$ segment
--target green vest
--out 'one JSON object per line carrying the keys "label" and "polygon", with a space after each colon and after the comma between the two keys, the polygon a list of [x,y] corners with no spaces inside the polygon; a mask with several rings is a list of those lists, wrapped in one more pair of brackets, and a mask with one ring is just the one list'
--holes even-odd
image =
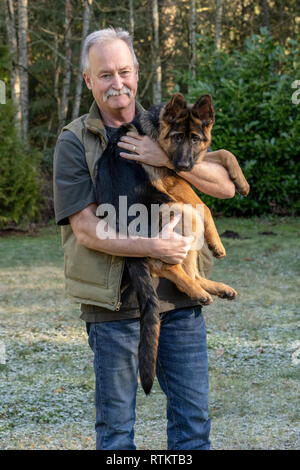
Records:
{"label": "green vest", "polygon": [[[64,252],[65,278],[66,290],[77,302],[95,305],[115,311],[120,309],[120,288],[124,266],[124,258],[95,251],[78,244],[70,224],[61,227],[62,241]],[[97,162],[101,156],[107,144],[106,132],[95,100],[88,113],[76,119],[62,129],[62,132],[66,130],[72,131],[82,143],[85,149],[86,160],[93,183],[95,179],[97,168]],[[199,255],[199,270],[202,276],[208,276],[212,267],[212,257],[205,243]],[[136,102],[136,113],[140,112],[143,108]]]}

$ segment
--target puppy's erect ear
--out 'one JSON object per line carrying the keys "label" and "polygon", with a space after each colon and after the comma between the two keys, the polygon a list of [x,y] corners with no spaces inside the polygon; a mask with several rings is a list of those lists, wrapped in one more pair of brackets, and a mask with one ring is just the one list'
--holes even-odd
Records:
{"label": "puppy's erect ear", "polygon": [[208,126],[214,122],[214,114],[215,116],[213,101],[211,95],[207,94],[201,96],[200,97],[194,105],[191,111],[194,116],[202,121],[203,126]]}
{"label": "puppy's erect ear", "polygon": [[181,93],[177,93],[173,95],[172,96],[170,100],[166,105],[163,112],[162,119],[163,119],[169,123],[172,123],[179,120],[184,119],[187,117],[188,113],[188,109],[186,101],[184,97]]}

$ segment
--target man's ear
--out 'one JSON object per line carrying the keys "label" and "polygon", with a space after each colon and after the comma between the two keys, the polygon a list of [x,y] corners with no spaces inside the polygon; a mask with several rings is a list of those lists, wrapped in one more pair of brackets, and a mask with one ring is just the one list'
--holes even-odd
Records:
{"label": "man's ear", "polygon": [[163,119],[169,123],[172,123],[179,120],[184,119],[188,116],[188,109],[186,101],[184,97],[181,93],[175,93],[171,98],[169,102],[166,105],[163,112],[162,119]]}
{"label": "man's ear", "polygon": [[85,81],[87,87],[90,91],[92,88],[92,83],[91,79],[87,73],[85,72],[83,72],[83,77]]}
{"label": "man's ear", "polygon": [[215,114],[214,109],[213,101],[211,95],[207,94],[203,95],[200,96],[200,97],[194,105],[191,111],[193,115],[197,118],[201,120],[203,125],[206,126],[213,123]]}

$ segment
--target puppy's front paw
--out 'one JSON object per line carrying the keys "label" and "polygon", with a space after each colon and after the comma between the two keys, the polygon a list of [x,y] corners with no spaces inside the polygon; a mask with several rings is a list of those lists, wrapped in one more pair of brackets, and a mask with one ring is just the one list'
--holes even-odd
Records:
{"label": "puppy's front paw", "polygon": [[246,180],[244,184],[236,184],[236,189],[239,194],[243,196],[247,196],[249,194],[250,190],[250,185],[249,185]]}
{"label": "puppy's front paw", "polygon": [[226,257],[226,251],[223,245],[216,245],[208,244],[209,249],[212,251],[213,256],[219,259]]}

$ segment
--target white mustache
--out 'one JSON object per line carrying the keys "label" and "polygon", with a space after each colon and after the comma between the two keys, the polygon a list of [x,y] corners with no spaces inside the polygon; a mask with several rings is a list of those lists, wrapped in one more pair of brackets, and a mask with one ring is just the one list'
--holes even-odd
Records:
{"label": "white mustache", "polygon": [[132,91],[126,86],[125,86],[120,90],[116,90],[112,88],[107,91],[104,95],[103,97],[103,101],[106,102],[110,96],[118,96],[123,94],[127,94],[131,99],[132,95]]}

